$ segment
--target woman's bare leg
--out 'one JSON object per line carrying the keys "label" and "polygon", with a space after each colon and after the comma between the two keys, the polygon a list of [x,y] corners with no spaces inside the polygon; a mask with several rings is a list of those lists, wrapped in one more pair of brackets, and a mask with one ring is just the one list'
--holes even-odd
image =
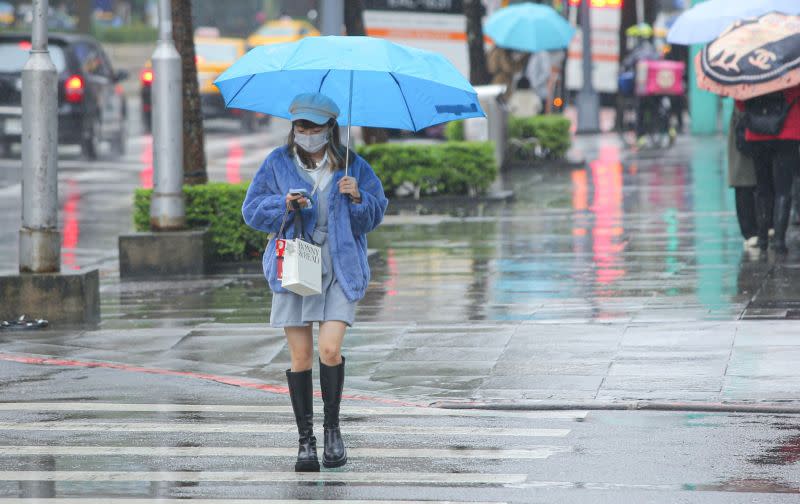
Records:
{"label": "woman's bare leg", "polygon": [[341,351],[343,340],[347,326],[344,322],[336,321],[327,321],[320,324],[318,347],[320,361],[327,366],[337,366],[342,362]]}
{"label": "woman's bare leg", "polygon": [[284,328],[285,333],[291,356],[291,372],[297,372],[304,371],[312,368],[313,356],[313,347],[312,326],[303,326],[301,327],[288,327]]}

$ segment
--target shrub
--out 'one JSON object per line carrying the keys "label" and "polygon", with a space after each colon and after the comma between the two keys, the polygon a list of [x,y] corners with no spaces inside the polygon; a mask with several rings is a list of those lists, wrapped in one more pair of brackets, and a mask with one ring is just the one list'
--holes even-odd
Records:
{"label": "shrub", "polygon": [[145,24],[141,23],[137,24],[124,25],[117,27],[106,27],[94,25],[92,32],[95,38],[99,41],[105,43],[141,43],[156,42],[158,35],[157,29]]}
{"label": "shrub", "polygon": [[445,131],[445,138],[449,141],[465,141],[465,127],[463,121],[452,121],[446,124]]}
{"label": "shrub", "polygon": [[[198,228],[209,227],[213,258],[219,260],[244,260],[260,256],[265,247],[267,239],[266,234],[251,228],[244,223],[241,213],[241,209],[247,190],[247,184],[208,183],[204,185],[183,186],[184,194],[186,198],[186,219],[188,228]],[[150,201],[153,190],[137,189],[134,198],[134,223],[136,231],[150,231]]]}
{"label": "shrub", "polygon": [[412,186],[415,197],[425,194],[472,195],[485,192],[495,178],[497,171],[492,144],[488,142],[447,142],[440,144],[378,144],[359,147],[359,154],[367,160],[383,183],[385,192],[391,196],[401,186],[408,183]]}
{"label": "shrub", "polygon": [[570,121],[561,115],[542,115],[527,118],[511,117],[509,121],[508,137],[522,142],[535,138],[541,152],[539,156],[549,159],[560,159],[564,157],[571,144]]}

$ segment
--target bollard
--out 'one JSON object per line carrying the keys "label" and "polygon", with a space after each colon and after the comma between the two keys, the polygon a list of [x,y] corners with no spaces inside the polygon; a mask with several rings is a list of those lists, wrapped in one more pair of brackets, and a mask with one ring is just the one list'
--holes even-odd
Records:
{"label": "bollard", "polygon": [[157,47],[152,56],[154,78],[152,86],[153,97],[152,122],[154,163],[154,189],[152,197],[150,217],[152,229],[156,231],[165,230],[177,230],[185,228],[185,204],[182,190],[183,180],[183,130],[182,87],[182,65],[180,56],[174,45],[170,5],[170,0],[159,0],[159,38]]}

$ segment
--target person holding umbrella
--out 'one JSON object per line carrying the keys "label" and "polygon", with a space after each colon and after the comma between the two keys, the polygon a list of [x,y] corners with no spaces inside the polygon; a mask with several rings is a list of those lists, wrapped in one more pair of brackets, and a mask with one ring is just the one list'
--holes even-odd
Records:
{"label": "person holding umbrella", "polygon": [[[320,382],[325,412],[324,467],[342,466],[348,460],[338,424],[345,360],[340,351],[346,328],[354,323],[355,305],[364,296],[369,280],[366,234],[377,227],[382,221],[388,203],[381,183],[367,162],[349,151],[351,126],[393,128],[417,131],[445,122],[485,116],[474,88],[446,58],[439,54],[369,37],[345,36],[319,36],[288,43],[254,47],[214,81],[229,107],[282,117],[293,121],[287,144],[273,151],[258,171],[249,188],[243,207],[245,222],[253,228],[277,234],[285,218],[288,239],[296,237],[299,231],[289,224],[299,214],[302,229],[312,231],[311,238],[322,247],[322,294],[300,298],[285,291],[277,278],[276,239],[271,239],[264,255],[264,272],[273,293],[271,325],[284,328],[293,362],[286,375],[300,438],[296,471],[319,471],[313,425],[311,368],[313,352],[311,324],[319,322]],[[339,124],[348,126],[346,146],[339,144]]]}
{"label": "person holding umbrella", "polygon": [[[319,377],[324,409],[324,448],[322,462],[325,467],[340,467],[348,461],[339,426],[339,414],[345,374],[345,358],[340,353],[346,329],[354,324],[356,304],[364,295],[369,279],[369,269],[366,253],[366,234],[380,225],[388,203],[380,181],[366,161],[357,155],[347,156],[341,143],[337,118],[340,110],[334,101],[321,93],[303,93],[296,96],[289,107],[292,123],[286,144],[269,155],[251,182],[242,209],[244,220],[251,227],[268,233],[278,233],[283,222],[292,222],[295,212],[300,212],[304,230],[312,230],[309,238],[322,248],[322,294],[303,297],[283,289],[276,273],[275,237],[271,240],[264,257],[264,271],[273,294],[270,325],[284,329],[291,356],[291,368],[286,370],[290,398],[300,437],[295,471],[320,471],[313,428],[313,403],[312,366],[313,346],[312,323],[318,323]],[[346,156],[351,161],[345,177]],[[290,227],[289,231],[296,235],[299,231]]]}
{"label": "person holding umbrella", "polygon": [[767,250],[769,237],[769,222],[772,221],[774,232],[772,246],[777,253],[787,253],[786,236],[791,211],[793,179],[800,166],[800,42],[800,16],[770,12],[760,17],[738,21],[710,43],[696,56],[695,65],[698,87],[736,99],[737,108],[743,112],[746,126],[745,141],[755,145],[754,159],[756,176],[755,206],[758,225],[758,247]]}

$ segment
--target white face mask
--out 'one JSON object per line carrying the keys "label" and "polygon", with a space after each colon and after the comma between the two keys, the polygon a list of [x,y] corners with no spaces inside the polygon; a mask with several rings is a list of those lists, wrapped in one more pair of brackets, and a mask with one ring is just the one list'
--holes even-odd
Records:
{"label": "white face mask", "polygon": [[302,134],[295,131],[295,143],[308,153],[315,153],[317,152],[327,145],[329,138],[329,132],[327,128],[326,130],[316,134]]}

